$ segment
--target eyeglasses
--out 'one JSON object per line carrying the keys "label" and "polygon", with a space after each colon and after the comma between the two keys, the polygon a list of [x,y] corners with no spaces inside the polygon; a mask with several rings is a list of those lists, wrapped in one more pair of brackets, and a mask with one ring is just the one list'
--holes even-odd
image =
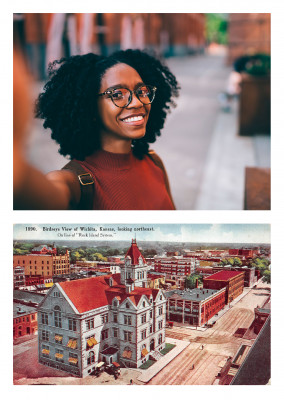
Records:
{"label": "eyeglasses", "polygon": [[142,85],[133,91],[129,89],[121,87],[122,88],[109,89],[102,93],[99,93],[98,96],[108,95],[111,99],[114,105],[120,108],[124,108],[128,106],[131,102],[133,98],[134,93],[138,99],[141,103],[146,105],[152,103],[154,99],[157,88],[155,86],[147,85]]}

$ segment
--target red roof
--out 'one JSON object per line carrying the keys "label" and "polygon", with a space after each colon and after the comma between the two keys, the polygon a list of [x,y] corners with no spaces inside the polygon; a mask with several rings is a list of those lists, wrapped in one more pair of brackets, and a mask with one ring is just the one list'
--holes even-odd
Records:
{"label": "red roof", "polygon": [[232,278],[238,275],[243,274],[243,272],[237,271],[229,271],[225,270],[227,271],[221,271],[209,276],[209,277],[204,278],[204,280],[212,280],[227,281]]}
{"label": "red roof", "polygon": [[145,259],[141,253],[137,245],[136,240],[137,239],[133,239],[132,242],[131,246],[127,252],[125,256],[125,258],[128,256],[130,256],[132,263],[132,265],[136,265],[139,264],[139,257],[142,257],[144,263],[146,263]]}
{"label": "red roof", "polygon": [[[154,301],[159,290],[139,287],[135,287],[133,291],[129,293],[126,292],[125,286],[120,284],[120,274],[112,274],[114,275],[109,275],[63,282],[59,283],[59,284],[78,311],[81,313],[111,304],[112,300],[116,297],[122,302],[128,297],[132,302],[136,306],[140,300],[142,295],[146,295],[149,299],[152,294]],[[112,286],[110,286],[110,278],[112,278],[113,282]]]}

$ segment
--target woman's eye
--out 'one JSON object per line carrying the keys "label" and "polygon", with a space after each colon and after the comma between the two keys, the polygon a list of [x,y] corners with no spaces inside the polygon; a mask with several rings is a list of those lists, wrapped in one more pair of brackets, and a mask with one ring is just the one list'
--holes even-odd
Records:
{"label": "woman's eye", "polygon": [[141,88],[139,89],[138,90],[138,96],[145,97],[149,96],[149,92],[148,88]]}
{"label": "woman's eye", "polygon": [[124,97],[124,93],[121,91],[116,91],[112,93],[112,97],[117,100],[118,99],[120,99]]}

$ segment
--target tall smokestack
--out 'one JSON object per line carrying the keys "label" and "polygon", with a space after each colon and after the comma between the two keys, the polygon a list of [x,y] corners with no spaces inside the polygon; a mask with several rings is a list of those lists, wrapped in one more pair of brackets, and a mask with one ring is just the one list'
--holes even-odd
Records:
{"label": "tall smokestack", "polygon": [[196,278],[196,280],[195,287],[198,288],[198,278]]}

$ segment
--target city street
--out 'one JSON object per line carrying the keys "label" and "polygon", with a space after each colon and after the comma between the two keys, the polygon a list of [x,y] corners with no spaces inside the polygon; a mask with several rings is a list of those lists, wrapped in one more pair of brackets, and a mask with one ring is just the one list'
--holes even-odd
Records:
{"label": "city street", "polygon": [[[238,103],[234,103],[231,112],[223,112],[218,101],[218,94],[225,90],[231,68],[225,65],[226,56],[223,50],[218,54],[209,54],[172,58],[165,60],[169,67],[176,76],[181,88],[180,96],[177,100],[177,106],[167,118],[161,137],[151,146],[162,157],[168,173],[175,203],[178,209],[243,209],[245,170],[245,166],[253,166],[270,167],[270,138],[265,136],[251,137],[241,137],[237,135]],[[57,153],[58,146],[52,141],[48,132],[43,129],[41,120],[35,120],[30,129],[31,134],[29,140],[27,151],[28,157],[31,162],[45,173],[55,169],[59,169],[68,161]],[[37,83],[34,88],[34,98],[40,91],[43,84]]]}
{"label": "city street", "polygon": [[[228,357],[233,357],[241,344],[252,344],[252,341],[233,336],[238,328],[249,328],[254,319],[254,308],[263,305],[270,293],[270,285],[259,282],[257,288],[253,289],[236,304],[225,313],[216,323],[213,328],[210,328],[203,332],[198,330],[183,328],[179,328],[167,329],[166,335],[177,339],[190,341],[190,345],[168,365],[147,384],[154,385],[212,385],[218,373],[221,369]],[[194,363],[194,369],[191,368]]]}

